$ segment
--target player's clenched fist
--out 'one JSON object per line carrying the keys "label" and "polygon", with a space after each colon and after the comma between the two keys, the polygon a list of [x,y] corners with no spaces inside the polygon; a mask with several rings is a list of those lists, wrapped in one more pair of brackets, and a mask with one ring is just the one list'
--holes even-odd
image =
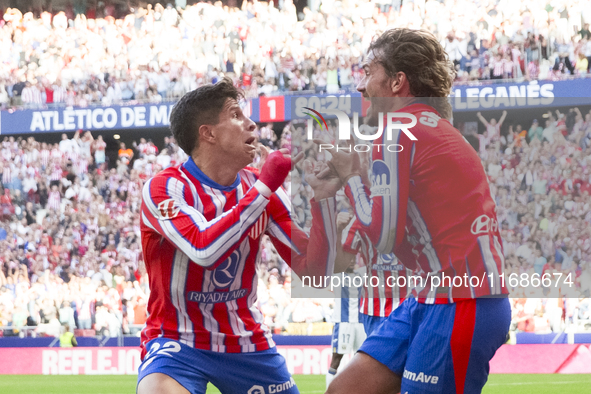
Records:
{"label": "player's clenched fist", "polygon": [[284,182],[292,167],[292,160],[287,149],[282,149],[269,154],[261,170],[259,180],[269,188],[274,193]]}
{"label": "player's clenched fist", "polygon": [[316,201],[335,196],[336,192],[342,187],[342,183],[337,175],[326,174],[324,178],[319,179],[317,174],[324,173],[328,165],[324,162],[316,162],[314,165],[310,160],[305,160],[303,163],[304,177],[305,181],[311,186],[314,191],[314,198]]}
{"label": "player's clenched fist", "polygon": [[346,212],[339,212],[337,216],[336,222],[337,228],[337,232],[341,231],[347,226],[350,221],[352,216],[350,213]]}

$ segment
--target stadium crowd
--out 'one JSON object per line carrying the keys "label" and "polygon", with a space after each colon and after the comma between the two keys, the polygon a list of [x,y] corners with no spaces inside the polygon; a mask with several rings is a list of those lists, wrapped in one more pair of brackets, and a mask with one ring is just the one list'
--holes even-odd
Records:
{"label": "stadium crowd", "polygon": [[[109,163],[102,137],[78,131],[71,140],[64,134],[59,145],[5,136],[0,152],[0,171],[2,179],[0,237],[0,326],[15,327],[4,331],[3,335],[16,335],[20,326],[36,326],[36,335],[55,335],[63,324],[82,329],[93,329],[100,335],[134,334],[146,318],[146,303],[149,292],[142,258],[138,212],[142,183],[161,169],[184,162],[186,156],[171,137],[166,137],[160,151],[153,142],[142,139],[130,149],[121,143],[116,163]],[[498,208],[498,216],[506,258],[507,274],[559,272],[571,276],[576,297],[561,298],[569,289],[562,287],[533,291],[513,287],[514,321],[516,330],[541,332],[561,330],[566,322],[574,324],[590,320],[591,256],[591,112],[584,114],[575,108],[565,113],[557,112],[545,114],[545,129],[535,119],[532,124],[503,125],[505,119],[488,120],[478,114],[487,131],[477,135],[479,152],[490,179]],[[264,238],[259,269],[259,302],[267,324],[277,332],[284,331],[291,322],[313,323],[330,320],[331,301],[326,299],[295,299],[290,298],[291,274],[268,238]],[[320,159],[309,141],[297,137],[304,133],[302,125],[288,122],[280,133],[274,132],[272,124],[260,125],[257,131],[261,148],[253,165],[258,167],[264,155],[263,145],[276,149],[282,147],[305,151],[308,160]],[[305,228],[311,224],[308,209],[311,190],[298,171],[284,184],[293,197],[294,220]],[[346,198],[339,198],[340,210],[347,209]]]}
{"label": "stadium crowd", "polygon": [[113,334],[128,331],[128,324],[144,324],[146,313],[147,290],[141,253],[139,219],[138,214],[142,181],[161,168],[162,157],[168,156],[168,164],[182,160],[177,152],[168,153],[166,147],[157,158],[154,154],[146,155],[151,145],[143,140],[138,147],[139,158],[129,167],[132,154],[122,145],[117,162],[109,166],[105,152],[106,144],[99,135],[95,141],[90,133],[77,132],[72,140],[64,134],[59,144],[40,143],[31,137],[25,140],[8,137],[2,143],[2,161],[0,168],[2,179],[0,242],[2,269],[0,273],[0,325],[6,326],[11,320],[13,326],[38,326],[39,333],[59,331],[60,323],[83,329],[95,328],[100,333],[107,331]]}
{"label": "stadium crowd", "polygon": [[[591,294],[591,159],[591,111],[584,114],[577,108],[572,108],[565,112],[557,111],[545,113],[542,122],[535,119],[530,124],[516,123],[508,126],[505,133],[501,133],[502,120],[485,119],[479,112],[477,116],[486,128],[483,134],[478,135],[479,152],[491,184],[491,191],[496,200],[498,218],[506,261],[506,276],[526,274],[531,279],[535,273],[541,277],[546,274],[553,278],[549,286],[512,286],[514,301],[514,312],[518,329],[522,331],[542,331],[550,329],[557,333],[564,327],[564,322],[575,323],[579,320],[591,320],[589,298]],[[555,280],[560,274],[569,281]],[[543,300],[537,297],[549,297]]]}
{"label": "stadium crowd", "polygon": [[306,90],[333,93],[354,88],[361,77],[361,56],[376,33],[392,27],[428,28],[440,39],[458,71],[458,81],[519,78],[538,79],[558,79],[571,76],[583,76],[588,72],[591,59],[591,3],[583,0],[556,0],[543,7],[537,0],[470,0],[405,2],[399,7],[389,0],[355,1],[314,0],[299,13],[291,0],[279,1],[279,6],[254,0],[243,2],[240,8],[202,2],[184,8],[158,5],[118,12],[110,2],[97,9],[85,9],[78,5],[52,14],[38,9],[25,13],[13,8],[6,9],[0,22],[0,107],[34,107],[56,103],[71,106],[86,106],[92,103],[109,104],[132,100],[158,101],[177,98],[203,84],[217,81],[223,74],[231,77],[246,90],[248,97]]}

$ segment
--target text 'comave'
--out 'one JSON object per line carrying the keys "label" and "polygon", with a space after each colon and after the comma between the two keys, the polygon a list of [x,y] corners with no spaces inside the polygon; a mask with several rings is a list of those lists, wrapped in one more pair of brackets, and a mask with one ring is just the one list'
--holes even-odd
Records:
{"label": "text 'comave'", "polygon": [[411,372],[405,369],[403,374],[403,378],[411,381],[425,383],[437,384],[438,382],[439,377],[434,375],[429,375],[425,374],[422,372],[417,373],[413,372]]}

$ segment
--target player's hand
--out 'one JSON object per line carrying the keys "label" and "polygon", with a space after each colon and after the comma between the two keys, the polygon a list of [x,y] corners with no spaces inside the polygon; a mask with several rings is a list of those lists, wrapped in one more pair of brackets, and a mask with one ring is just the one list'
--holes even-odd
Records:
{"label": "player's hand", "polygon": [[260,177],[259,175],[259,180],[269,188],[274,193],[284,182],[292,167],[292,160],[288,149],[281,149],[270,154],[269,154],[262,167]]}
{"label": "player's hand", "polygon": [[361,174],[362,181],[367,188],[371,188],[371,182],[369,178],[369,172],[371,164],[371,152],[361,152],[357,155],[359,155],[360,161]]}
{"label": "player's hand", "polygon": [[294,157],[292,159],[292,163],[291,170],[295,170],[294,169],[298,163],[302,161],[304,157],[304,152],[302,151]]}
{"label": "player's hand", "polygon": [[[353,150],[353,141],[349,139],[347,149],[338,149],[335,147],[325,149],[332,154],[332,158],[330,161],[330,165],[338,175],[344,185],[350,177],[361,174],[361,162],[358,153]],[[325,141],[318,139],[314,139],[314,142],[319,145],[327,143]]]}
{"label": "player's hand", "polygon": [[351,219],[352,215],[351,215],[347,212],[339,212],[337,216],[336,222],[337,228],[337,233],[342,232],[342,231],[348,224]]}
{"label": "player's hand", "polygon": [[314,168],[314,176],[315,174],[318,179],[326,179],[334,177],[339,177],[333,165],[329,162],[318,162],[316,166]]}
{"label": "player's hand", "polygon": [[[271,153],[271,149],[261,144],[259,146],[259,156],[260,154],[259,168],[262,168],[268,157]],[[304,152],[300,152],[300,153],[291,159],[292,163],[291,166],[291,170],[293,170],[296,166],[304,157]],[[288,150],[284,148],[279,151],[286,151]]]}
{"label": "player's hand", "polygon": [[338,176],[326,177],[320,180],[315,173],[320,172],[325,165],[328,165],[324,162],[320,162],[316,163],[316,167],[308,160],[303,161],[304,177],[305,181],[311,186],[314,191],[314,198],[318,201],[327,198],[335,196],[337,191],[341,189],[342,183]]}
{"label": "player's hand", "polygon": [[261,169],[266,161],[268,157],[271,152],[271,149],[264,145],[260,144],[258,145],[260,160],[258,164],[258,168]]}

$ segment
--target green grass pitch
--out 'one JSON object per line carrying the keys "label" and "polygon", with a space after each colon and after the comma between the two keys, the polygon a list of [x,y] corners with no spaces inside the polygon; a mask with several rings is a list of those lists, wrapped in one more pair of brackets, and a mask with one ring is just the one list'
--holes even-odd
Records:
{"label": "green grass pitch", "polygon": [[[135,394],[136,376],[50,376],[28,375],[0,375],[0,393],[5,394]],[[484,394],[553,394],[557,393],[580,394],[589,394],[591,385],[591,374],[574,375],[542,374],[505,374],[501,375],[491,375],[488,382],[483,391]],[[296,375],[294,377],[301,394],[324,393],[325,377],[317,375]],[[211,394],[220,393],[212,385],[206,393]]]}

